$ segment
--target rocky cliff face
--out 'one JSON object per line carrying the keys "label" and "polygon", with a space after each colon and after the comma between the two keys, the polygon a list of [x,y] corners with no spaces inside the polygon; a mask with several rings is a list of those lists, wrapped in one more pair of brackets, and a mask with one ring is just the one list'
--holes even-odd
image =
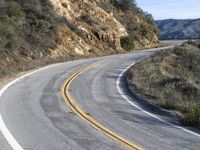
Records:
{"label": "rocky cliff face", "polygon": [[[122,51],[120,43],[120,38],[124,37],[128,35],[126,30],[124,26],[118,21],[113,17],[113,15],[106,12],[102,9],[96,5],[95,1],[81,0],[82,1],[72,0],[50,0],[53,5],[54,11],[66,21],[61,28],[60,36],[61,40],[64,37],[62,41],[66,50],[71,49],[75,54],[82,55],[92,53],[106,53],[106,51]],[[69,36],[70,33],[73,36]],[[70,44],[70,47],[66,46]]]}
{"label": "rocky cliff face", "polygon": [[128,45],[132,49],[155,46],[158,42],[157,31],[151,20],[145,18],[142,11],[132,9],[129,11],[123,10],[117,0],[36,0],[1,0],[0,5],[0,63],[0,75],[6,75],[13,71],[29,69],[37,66],[78,56],[98,56],[108,54],[117,53],[125,51],[124,46]]}

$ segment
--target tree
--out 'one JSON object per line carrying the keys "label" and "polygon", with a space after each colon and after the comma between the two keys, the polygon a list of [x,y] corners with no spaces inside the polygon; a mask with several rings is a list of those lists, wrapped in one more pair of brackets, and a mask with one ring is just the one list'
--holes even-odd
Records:
{"label": "tree", "polygon": [[123,10],[128,10],[132,9],[136,7],[136,3],[135,0],[117,0],[118,3]]}

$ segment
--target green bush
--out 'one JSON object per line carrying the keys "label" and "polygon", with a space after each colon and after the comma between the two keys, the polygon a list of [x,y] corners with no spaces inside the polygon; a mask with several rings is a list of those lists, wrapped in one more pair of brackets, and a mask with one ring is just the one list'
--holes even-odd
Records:
{"label": "green bush", "polygon": [[133,9],[132,10],[137,8],[135,0],[118,0],[117,3],[120,8],[125,11],[129,10]]}
{"label": "green bush", "polygon": [[183,55],[187,54],[188,50],[182,47],[175,47],[173,51],[173,53],[175,53],[177,55]]}
{"label": "green bush", "polygon": [[5,48],[8,49],[13,49],[18,46],[19,42],[19,29],[17,25],[14,21],[7,17],[3,17],[5,18],[1,18],[0,23],[0,40],[1,50]]}
{"label": "green bush", "polygon": [[8,2],[5,11],[6,9],[6,13],[9,17],[16,16],[18,17],[21,16],[22,12],[20,7],[16,2],[12,1],[10,2]]}
{"label": "green bush", "polygon": [[129,51],[135,48],[135,45],[134,40],[129,37],[124,37],[122,38],[121,39],[121,45],[125,50]]}
{"label": "green bush", "polygon": [[149,31],[145,26],[141,26],[141,28],[142,36],[146,37],[149,32]]}
{"label": "green bush", "polygon": [[196,103],[192,103],[189,109],[189,113],[185,115],[183,122],[183,123],[187,125],[198,126],[200,125],[200,102]]}

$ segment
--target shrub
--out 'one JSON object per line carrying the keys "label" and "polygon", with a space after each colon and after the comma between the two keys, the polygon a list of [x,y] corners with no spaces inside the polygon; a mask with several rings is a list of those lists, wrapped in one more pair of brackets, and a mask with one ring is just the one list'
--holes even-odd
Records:
{"label": "shrub", "polygon": [[81,35],[81,32],[77,25],[74,25],[76,24],[67,20],[65,20],[66,25],[75,33],[79,35]]}
{"label": "shrub", "polygon": [[22,12],[20,7],[16,2],[12,1],[8,3],[7,4],[5,11],[6,9],[6,13],[9,17],[16,16],[18,17],[21,16]]}
{"label": "shrub", "polygon": [[117,3],[121,9],[125,11],[129,10],[134,9],[136,8],[136,4],[135,0],[118,0]]}
{"label": "shrub", "polygon": [[187,53],[187,49],[186,49],[182,47],[175,47],[173,51],[173,53],[175,53],[177,55],[183,55]]}
{"label": "shrub", "polygon": [[82,18],[80,19],[86,23],[91,26],[92,25],[95,23],[91,16],[87,14],[83,14],[80,18]]}
{"label": "shrub", "polygon": [[142,30],[142,36],[145,36],[146,37],[149,32],[147,28],[143,27]]}
{"label": "shrub", "polygon": [[121,45],[125,50],[130,51],[130,50],[135,48],[135,44],[133,40],[134,39],[132,39],[129,37],[125,37],[121,38]]}
{"label": "shrub", "polygon": [[5,49],[3,48],[9,49],[13,49],[18,46],[19,42],[19,28],[16,23],[17,22],[15,22],[9,18],[7,17],[3,17],[5,18],[1,18],[0,23],[0,41],[1,49]]}
{"label": "shrub", "polygon": [[196,103],[192,103],[189,109],[189,113],[185,115],[183,122],[185,125],[199,126],[200,124],[200,102]]}

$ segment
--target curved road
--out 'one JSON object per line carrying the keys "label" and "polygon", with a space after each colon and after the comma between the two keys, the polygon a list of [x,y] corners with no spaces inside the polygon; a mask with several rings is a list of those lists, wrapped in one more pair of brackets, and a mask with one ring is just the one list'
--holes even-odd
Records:
{"label": "curved road", "polygon": [[[127,95],[124,95],[118,90],[124,87],[118,87],[116,83],[121,73],[132,63],[137,62],[150,56],[155,49],[133,53],[109,56],[68,62],[55,65],[34,73],[21,79],[12,85],[1,95],[0,104],[0,112],[6,127],[23,150],[82,150],[92,150],[96,149],[109,150],[127,149],[123,145],[105,135],[100,131],[95,129],[75,114],[65,102],[61,95],[60,90],[65,80],[75,72],[88,65],[101,61],[101,63],[86,71],[79,75],[71,84],[69,91],[76,103],[90,116],[110,130],[120,136],[131,141],[142,148],[156,150],[156,149],[169,150],[185,149],[199,150],[200,144],[200,138],[199,134],[193,134],[183,128],[178,128],[169,123],[164,122],[133,106],[134,104],[140,105],[132,100],[133,105],[129,104],[124,97],[131,98]],[[156,115],[156,117],[163,118],[167,120],[166,116]]]}

